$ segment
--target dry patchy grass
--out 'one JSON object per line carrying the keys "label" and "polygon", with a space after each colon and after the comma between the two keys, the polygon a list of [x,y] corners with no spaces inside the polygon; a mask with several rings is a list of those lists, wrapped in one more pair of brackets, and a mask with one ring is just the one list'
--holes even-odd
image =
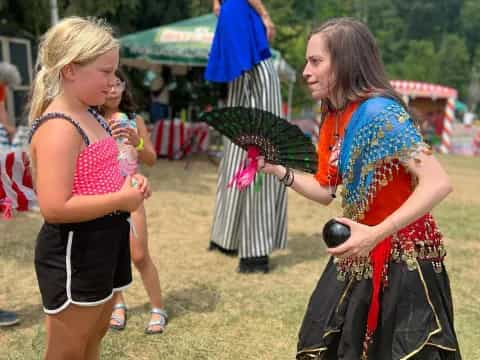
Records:
{"label": "dry patchy grass", "polygon": [[[183,360],[294,359],[297,332],[310,294],[327,260],[319,233],[324,222],[332,216],[340,213],[338,203],[328,209],[303,199],[293,192],[289,192],[289,250],[276,252],[272,259],[274,269],[270,274],[242,276],[236,273],[237,259],[206,251],[208,243],[215,196],[216,168],[205,159],[196,158],[187,171],[184,167],[185,163],[160,160],[154,168],[148,170],[155,194],[147,203],[151,253],[160,273],[164,295],[171,321],[165,334],[158,336],[143,336],[143,328],[148,319],[148,307],[146,295],[136,271],[134,284],[126,293],[130,317],[127,329],[122,333],[109,333],[104,342],[102,359],[146,359]],[[478,324],[480,320],[480,292],[478,284],[480,213],[480,158],[441,157],[454,182],[455,191],[435,212],[445,236],[449,253],[447,261],[454,297],[456,325],[464,359],[475,360],[480,358]],[[0,330],[0,359],[40,359],[44,348],[43,316],[33,266],[34,238],[42,222],[38,213],[19,214],[13,221],[0,223],[0,307],[17,311],[23,321],[18,327]]]}

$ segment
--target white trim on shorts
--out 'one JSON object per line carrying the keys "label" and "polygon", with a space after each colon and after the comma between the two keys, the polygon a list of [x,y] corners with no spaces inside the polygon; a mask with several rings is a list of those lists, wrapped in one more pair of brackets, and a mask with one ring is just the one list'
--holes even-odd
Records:
{"label": "white trim on shorts", "polygon": [[67,298],[66,302],[56,309],[49,310],[43,307],[44,312],[49,315],[57,314],[68,307],[71,303],[72,304],[85,307],[91,307],[100,305],[110,300],[113,296],[115,292],[122,291],[128,288],[132,283],[132,281],[126,285],[117,288],[113,288],[111,294],[105,298],[98,301],[92,302],[81,302],[73,300],[71,294],[71,251],[73,240],[74,231],[69,231],[68,235],[68,239],[66,253],[66,275],[67,273],[66,288]]}

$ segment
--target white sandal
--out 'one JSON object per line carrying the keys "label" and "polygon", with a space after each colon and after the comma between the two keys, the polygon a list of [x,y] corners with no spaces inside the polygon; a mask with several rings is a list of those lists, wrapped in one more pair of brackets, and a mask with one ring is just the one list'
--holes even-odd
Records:
{"label": "white sandal", "polygon": [[[150,320],[145,330],[145,334],[150,334],[148,335],[157,334],[162,334],[165,329],[168,322],[168,315],[165,310],[164,310],[160,308],[152,308],[151,313],[154,314],[160,315],[160,318],[156,320]],[[159,330],[152,330],[150,329],[155,326],[159,326]]]}
{"label": "white sandal", "polygon": [[[114,305],[112,312],[111,319],[111,320],[115,320],[116,324],[111,324],[110,322],[110,329],[121,331],[125,329],[127,322],[127,308],[125,304],[121,303]],[[124,311],[124,316],[123,318],[115,314],[114,315],[114,311],[120,309]]]}

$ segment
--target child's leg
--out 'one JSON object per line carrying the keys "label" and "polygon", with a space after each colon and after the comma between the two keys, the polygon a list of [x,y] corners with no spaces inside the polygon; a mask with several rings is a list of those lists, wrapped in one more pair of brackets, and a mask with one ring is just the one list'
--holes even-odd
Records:
{"label": "child's leg", "polygon": [[86,355],[93,338],[99,344],[108,326],[108,316],[105,322],[104,315],[106,308],[109,315],[111,313],[112,301],[108,301],[107,303],[96,306],[88,307],[83,307],[71,304],[64,310],[57,314],[46,316],[47,345],[45,355],[45,360],[61,360],[65,359],[74,360],[95,359]]}
{"label": "child's leg", "polygon": [[85,360],[96,360],[100,359],[101,342],[103,338],[108,330],[109,326],[109,321],[111,316],[114,300],[112,299],[103,305],[103,310],[100,316],[99,321],[99,326],[95,329],[97,330],[90,339],[85,354]]}
{"label": "child's leg", "polygon": [[[145,208],[143,204],[136,211],[131,213],[132,222],[135,228],[135,235],[131,234],[130,242],[131,250],[131,256],[136,268],[140,272],[144,286],[147,292],[152,307],[157,308],[163,308],[162,297],[158,272],[150,256],[148,246],[148,237]],[[156,319],[160,317],[156,314],[152,314],[152,319]]]}
{"label": "child's leg", "polygon": [[[120,326],[119,321],[122,322],[123,319],[123,324],[125,324],[126,314],[126,308],[124,307],[120,307],[118,308],[114,308],[112,312],[112,316],[110,320],[110,325],[115,326]],[[125,302],[122,291],[118,291],[114,293],[113,298],[113,306],[118,305],[125,305]]]}
{"label": "child's leg", "polygon": [[121,304],[125,304],[125,301],[123,295],[123,291],[115,291],[113,297],[113,303],[114,305]]}

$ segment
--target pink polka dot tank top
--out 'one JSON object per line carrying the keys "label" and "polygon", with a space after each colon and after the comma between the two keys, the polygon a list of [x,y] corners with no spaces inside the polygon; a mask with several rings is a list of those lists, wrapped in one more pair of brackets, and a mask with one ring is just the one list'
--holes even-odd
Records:
{"label": "pink polka dot tank top", "polygon": [[[96,195],[110,193],[118,191],[123,184],[124,180],[121,173],[118,158],[118,148],[115,140],[110,136],[93,143],[90,142],[86,134],[77,122],[65,114],[59,113],[48,113],[35,120],[32,125],[29,138],[30,142],[34,133],[41,124],[51,119],[60,118],[68,121],[77,128],[84,141],[86,146],[80,153],[77,159],[73,183],[72,193],[76,195]],[[107,123],[95,110],[89,109],[90,114],[94,117],[107,132],[111,134]]]}
{"label": "pink polka dot tank top", "polygon": [[118,191],[122,186],[124,179],[121,174],[118,159],[118,148],[116,142],[112,137],[108,137],[97,142],[91,144],[84,149],[78,156],[74,178],[72,193],[78,195],[89,195],[110,193]]}

